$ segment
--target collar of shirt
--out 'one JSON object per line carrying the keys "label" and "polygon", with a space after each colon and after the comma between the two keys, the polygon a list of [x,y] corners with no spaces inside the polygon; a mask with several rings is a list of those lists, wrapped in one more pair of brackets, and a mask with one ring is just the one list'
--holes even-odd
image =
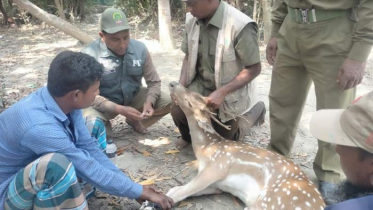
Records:
{"label": "collar of shirt", "polygon": [[[68,117],[61,109],[57,103],[51,95],[48,90],[45,86],[42,90],[42,95],[46,108],[60,121],[67,127],[70,125],[70,121]],[[71,120],[73,120],[77,115],[79,110],[75,110],[68,114],[70,114]]]}
{"label": "collar of shirt", "polygon": [[199,22],[198,23],[206,27],[210,24],[215,26],[220,29],[222,28],[224,12],[225,5],[224,4],[221,0],[218,8],[213,16],[210,20],[208,24],[205,25],[202,19],[197,21]]}
{"label": "collar of shirt", "polygon": [[[102,41],[100,37],[99,42],[99,56],[102,57],[109,57],[120,58],[117,56],[108,49],[105,43],[105,42]],[[131,38],[128,44],[126,52],[122,58],[128,53],[133,55],[134,51],[131,40],[132,40]]]}

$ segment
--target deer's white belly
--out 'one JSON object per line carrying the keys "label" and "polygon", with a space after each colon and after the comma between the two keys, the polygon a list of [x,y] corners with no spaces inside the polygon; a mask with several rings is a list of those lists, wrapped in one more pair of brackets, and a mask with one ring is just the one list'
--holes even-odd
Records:
{"label": "deer's white belly", "polygon": [[216,187],[223,191],[228,192],[236,196],[242,200],[246,205],[247,206],[249,206],[256,201],[262,189],[260,187],[257,181],[252,177],[246,174],[233,174],[235,175],[230,175],[226,178],[214,184]]}

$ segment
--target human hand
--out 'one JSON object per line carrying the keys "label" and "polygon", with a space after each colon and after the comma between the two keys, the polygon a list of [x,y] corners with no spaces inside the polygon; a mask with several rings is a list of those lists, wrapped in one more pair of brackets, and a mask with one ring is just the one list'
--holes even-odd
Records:
{"label": "human hand", "polygon": [[364,62],[353,60],[347,58],[342,65],[338,73],[337,83],[339,84],[339,89],[342,90],[347,90],[356,86],[361,83],[365,72],[366,63]]}
{"label": "human hand", "polygon": [[146,118],[150,117],[154,114],[154,110],[151,102],[145,102],[143,109],[142,115],[141,113],[142,118]]}
{"label": "human hand", "polygon": [[169,210],[174,205],[174,201],[170,198],[159,191],[153,186],[143,186],[143,192],[139,199],[135,200],[140,204],[141,204],[146,200],[159,204],[162,208],[162,210]]}
{"label": "human hand", "polygon": [[224,92],[219,89],[213,92],[207,97],[206,101],[206,105],[214,109],[218,109],[223,102],[226,95]]}
{"label": "human hand", "polygon": [[131,107],[127,106],[117,106],[118,112],[120,114],[124,116],[131,121],[139,121],[143,119],[142,114],[142,113],[135,109]]}
{"label": "human hand", "polygon": [[269,64],[272,65],[274,64],[276,56],[277,50],[278,49],[277,46],[277,39],[276,37],[272,37],[269,41],[266,48],[266,58]]}

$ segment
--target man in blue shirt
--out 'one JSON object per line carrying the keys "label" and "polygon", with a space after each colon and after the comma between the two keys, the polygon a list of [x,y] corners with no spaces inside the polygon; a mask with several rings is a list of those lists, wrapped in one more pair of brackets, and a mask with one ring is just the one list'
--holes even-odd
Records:
{"label": "man in blue shirt", "polygon": [[[347,109],[321,110],[315,113],[310,122],[310,128],[311,132],[316,138],[329,143],[336,144],[336,151],[339,155],[342,168],[347,178],[347,183],[341,188],[337,188],[335,193],[329,193],[334,196],[336,195],[340,198],[331,198],[331,199],[344,201],[327,207],[326,210],[348,210],[353,209],[364,210],[373,209],[373,119],[373,91],[365,96],[358,99]],[[329,196],[325,199],[330,199]]]}
{"label": "man in blue shirt", "polygon": [[48,85],[26,97],[5,111],[0,116],[0,209],[36,209],[43,208],[88,209],[86,201],[77,181],[78,176],[103,191],[113,195],[131,198],[139,201],[148,200],[159,204],[165,209],[170,209],[173,204],[173,200],[158,192],[152,186],[142,186],[132,181],[119,170],[106,156],[99,148],[95,140],[88,132],[82,116],[81,109],[89,107],[99,92],[100,81],[104,68],[93,58],[85,54],[68,51],[63,51],[52,61],[48,74]]}

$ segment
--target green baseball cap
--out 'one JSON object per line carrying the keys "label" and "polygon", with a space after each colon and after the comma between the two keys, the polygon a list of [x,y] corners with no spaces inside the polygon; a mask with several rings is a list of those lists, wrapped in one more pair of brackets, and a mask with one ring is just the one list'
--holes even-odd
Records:
{"label": "green baseball cap", "polygon": [[120,31],[131,29],[131,28],[128,23],[126,16],[121,10],[113,8],[107,8],[102,14],[100,21],[100,28],[101,30],[106,32],[107,33],[112,34],[116,33]]}
{"label": "green baseball cap", "polygon": [[349,108],[345,109],[334,109],[317,111],[313,116],[310,122],[310,130],[313,135],[320,140],[334,144],[361,148],[373,154],[373,91],[366,95],[355,100]]}

